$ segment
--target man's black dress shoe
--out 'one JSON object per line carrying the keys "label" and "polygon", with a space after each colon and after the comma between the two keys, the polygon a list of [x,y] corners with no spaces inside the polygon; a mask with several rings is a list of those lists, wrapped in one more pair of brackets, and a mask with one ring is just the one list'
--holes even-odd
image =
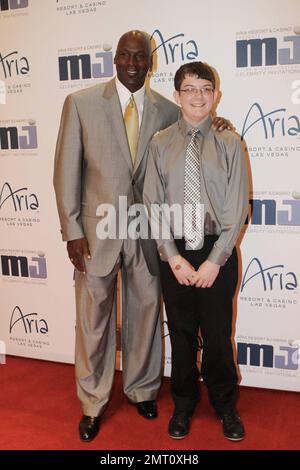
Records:
{"label": "man's black dress shoe", "polygon": [[100,417],[93,417],[85,415],[83,415],[79,425],[79,429],[80,439],[83,441],[88,442],[94,439],[98,433],[99,432],[100,422]]}
{"label": "man's black dress shoe", "polygon": [[189,432],[190,423],[190,419],[188,415],[184,413],[174,413],[169,423],[168,429],[168,433],[171,438],[176,439],[181,439],[187,436]]}
{"label": "man's black dress shoe", "polygon": [[139,402],[135,405],[137,405],[138,413],[147,419],[153,419],[157,417],[158,415],[156,402],[153,400],[149,401],[145,401]]}
{"label": "man's black dress shoe", "polygon": [[241,419],[235,411],[230,411],[232,412],[225,413],[222,415],[221,420],[223,427],[223,433],[226,438],[232,441],[238,441],[242,440],[245,436],[245,431],[244,426],[241,420]]}

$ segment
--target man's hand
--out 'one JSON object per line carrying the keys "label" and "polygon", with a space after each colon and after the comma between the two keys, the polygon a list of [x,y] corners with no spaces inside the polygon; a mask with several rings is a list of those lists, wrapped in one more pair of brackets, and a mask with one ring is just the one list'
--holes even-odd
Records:
{"label": "man's hand", "polygon": [[189,279],[190,280],[190,284],[196,287],[208,288],[212,286],[214,282],[218,275],[220,268],[220,266],[206,259],[200,266],[195,274],[192,273]]}
{"label": "man's hand", "polygon": [[71,262],[72,262],[76,269],[80,271],[85,273],[85,265],[84,258],[91,259],[90,251],[89,250],[89,246],[86,238],[82,238],[80,239],[73,240],[67,242],[67,248],[69,257]]}
{"label": "man's hand", "polygon": [[223,131],[224,129],[233,130],[234,130],[234,128],[230,121],[224,118],[220,117],[214,117],[213,120],[212,124],[212,128],[219,131]]}
{"label": "man's hand", "polygon": [[189,278],[190,280],[192,274],[195,273],[195,270],[191,264],[184,258],[180,255],[176,255],[168,259],[168,261],[173,273],[177,280],[180,284],[189,285],[190,285],[190,283]]}

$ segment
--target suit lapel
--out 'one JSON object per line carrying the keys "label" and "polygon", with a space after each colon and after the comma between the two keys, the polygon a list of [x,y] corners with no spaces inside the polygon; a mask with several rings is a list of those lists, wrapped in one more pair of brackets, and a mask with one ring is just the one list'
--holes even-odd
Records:
{"label": "suit lapel", "polygon": [[150,89],[146,88],[145,94],[143,114],[138,145],[136,158],[134,168],[134,172],[136,172],[143,159],[146,150],[150,140],[154,133],[156,129],[155,125],[157,117],[157,112],[156,101]]}
{"label": "suit lapel", "polygon": [[124,123],[122,111],[117,91],[115,84],[115,80],[111,80],[106,86],[103,95],[104,99],[105,97],[104,103],[105,111],[113,129],[117,140],[119,144],[122,154],[132,172],[133,166],[132,161],[125,128]]}

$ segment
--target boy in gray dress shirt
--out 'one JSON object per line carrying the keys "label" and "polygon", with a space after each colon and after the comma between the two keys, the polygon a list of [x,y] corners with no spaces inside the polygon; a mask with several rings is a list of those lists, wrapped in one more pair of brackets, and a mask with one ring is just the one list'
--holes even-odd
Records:
{"label": "boy in gray dress shirt", "polygon": [[161,280],[172,349],[171,391],[175,406],[174,412],[169,424],[169,436],[176,439],[184,438],[189,432],[190,420],[200,396],[198,383],[199,373],[197,365],[198,333],[200,327],[203,344],[201,375],[208,389],[210,401],[222,423],[224,436],[232,441],[239,441],[245,437],[244,426],[235,409],[237,394],[237,376],[231,341],[232,329],[232,302],[238,280],[238,263],[235,244],[246,218],[248,206],[248,181],[245,159],[239,138],[232,131],[216,132],[212,129],[211,110],[218,96],[213,69],[201,62],[193,62],[181,66],[175,76],[175,100],[182,110],[182,119],[154,136],[151,145],[144,187],[144,200],[151,217],[152,236],[156,239],[160,258]]}

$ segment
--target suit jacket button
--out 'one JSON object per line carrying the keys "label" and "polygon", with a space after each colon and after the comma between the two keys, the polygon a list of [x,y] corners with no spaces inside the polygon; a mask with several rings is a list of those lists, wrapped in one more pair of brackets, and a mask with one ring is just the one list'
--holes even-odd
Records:
{"label": "suit jacket button", "polygon": [[132,180],[132,186],[136,185],[135,184],[135,180]]}

